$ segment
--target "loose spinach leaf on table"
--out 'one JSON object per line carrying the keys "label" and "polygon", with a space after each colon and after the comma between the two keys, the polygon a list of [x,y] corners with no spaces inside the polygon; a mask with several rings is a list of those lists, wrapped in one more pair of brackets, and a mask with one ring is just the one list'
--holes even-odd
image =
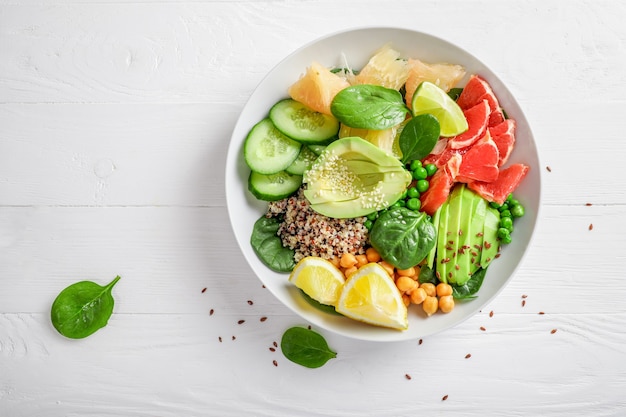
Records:
{"label": "loose spinach leaf on table", "polygon": [[472,276],[464,285],[458,286],[452,285],[453,293],[453,298],[458,300],[465,299],[471,299],[476,298],[476,294],[480,288],[483,282],[487,269],[479,268]]}
{"label": "loose spinach leaf on table", "polygon": [[87,337],[106,325],[112,313],[114,305],[114,300],[111,294],[112,289],[121,277],[117,276],[114,280],[104,287],[90,281],[83,281],[73,284],[61,291],[54,301],[51,308],[51,316],[52,324],[59,333],[69,338],[78,339]]}
{"label": "loose spinach leaf on table", "polygon": [[331,112],[338,120],[349,127],[376,130],[384,130],[397,125],[405,120],[406,115],[409,111],[404,102],[402,95],[396,90],[374,85],[363,84],[345,88],[336,95],[331,104]]}
{"label": "loose spinach leaf on table", "polygon": [[317,368],[322,366],[329,360],[334,358],[338,355],[330,349],[325,339],[318,333],[312,330],[300,327],[292,327],[283,334],[281,341],[281,349],[286,358],[295,363],[310,368]]}
{"label": "loose spinach leaf on table", "polygon": [[437,119],[432,114],[421,114],[410,119],[403,128],[399,140],[399,146],[402,153],[402,162],[407,163],[414,160],[420,160],[430,154],[438,140],[440,135],[440,125]]}
{"label": "loose spinach leaf on table", "polygon": [[399,269],[405,269],[418,264],[425,258],[436,243],[436,230],[426,213],[418,212],[402,207],[397,207],[385,211],[377,218],[370,232],[370,240],[371,244],[387,262]]}
{"label": "loose spinach leaf on table", "polygon": [[280,220],[274,217],[270,218],[263,216],[255,222],[251,236],[250,242],[253,249],[261,261],[271,269],[280,272],[290,272],[295,265],[294,258],[294,251],[283,246],[281,239],[276,235],[280,226]]}

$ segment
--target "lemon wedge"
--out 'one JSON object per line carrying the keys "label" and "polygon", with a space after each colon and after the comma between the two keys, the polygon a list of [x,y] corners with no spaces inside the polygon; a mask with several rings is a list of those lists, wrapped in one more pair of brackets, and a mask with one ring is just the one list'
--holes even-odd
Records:
{"label": "lemon wedge", "polygon": [[366,323],[400,330],[404,330],[408,328],[407,308],[403,302],[401,295],[393,280],[382,266],[376,263],[369,263],[360,268],[346,280],[336,305],[336,311],[347,317]]}
{"label": "lemon wedge", "polygon": [[334,265],[329,261],[319,257],[310,256],[301,259],[292,271],[288,280],[310,297],[322,304],[335,306],[345,282],[345,278],[342,272]]}

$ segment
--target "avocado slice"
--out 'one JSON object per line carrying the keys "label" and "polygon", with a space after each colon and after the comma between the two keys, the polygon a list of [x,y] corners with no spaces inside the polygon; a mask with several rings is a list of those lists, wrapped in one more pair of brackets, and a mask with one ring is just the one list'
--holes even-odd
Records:
{"label": "avocado slice", "polygon": [[436,256],[433,260],[437,259],[438,263],[430,267],[435,270],[438,278],[443,282],[447,282],[446,275],[441,275],[442,267],[440,260],[447,255],[449,246],[447,242],[448,230],[449,204],[446,200],[438,211],[439,213],[439,220],[437,230],[437,235]]}
{"label": "avocado slice", "polygon": [[397,201],[413,179],[398,159],[359,137],[345,137],[329,144],[312,165],[311,169],[305,172],[303,180],[307,187],[303,194],[309,200],[312,209],[325,216],[336,218],[351,218],[363,216],[388,207]]}
{"label": "avocado slice", "polygon": [[492,206],[486,205],[486,213],[483,232],[483,239],[482,252],[480,262],[480,267],[484,269],[488,267],[491,262],[495,259],[499,249],[499,242],[497,238],[497,232],[500,220],[500,214],[498,210],[491,207]]}
{"label": "avocado slice", "polygon": [[[457,185],[451,192],[448,200],[447,229],[442,239],[444,251],[439,252],[437,262],[437,270],[440,280],[452,284],[456,284],[455,275],[455,266],[457,262],[457,256],[459,248],[459,237],[462,236],[462,227],[463,211],[466,209],[462,193],[464,185]],[[440,222],[445,218],[443,216]]]}
{"label": "avocado slice", "polygon": [[439,240],[440,232],[439,234],[440,227],[439,227],[441,215],[442,210],[444,206],[447,206],[447,203],[445,203],[439,207],[433,215],[432,219],[432,223],[435,228],[436,234],[437,243],[429,253],[427,259],[427,266],[432,269],[438,248],[439,244],[438,245]]}
{"label": "avocado slice", "polygon": [[468,188],[465,191],[472,193],[474,197],[474,204],[472,218],[468,234],[470,240],[468,244],[470,247],[470,268],[468,273],[468,277],[474,274],[480,267],[480,263],[482,255],[484,236],[484,226],[488,205],[486,200]]}

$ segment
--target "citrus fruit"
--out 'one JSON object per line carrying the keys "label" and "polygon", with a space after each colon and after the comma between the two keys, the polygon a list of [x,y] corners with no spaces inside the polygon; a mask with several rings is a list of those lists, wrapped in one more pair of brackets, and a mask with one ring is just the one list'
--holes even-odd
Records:
{"label": "citrus fruit", "polygon": [[450,138],[448,142],[448,146],[453,149],[458,149],[467,147],[471,145],[484,135],[487,128],[490,113],[490,109],[487,100],[483,100],[469,109],[462,111],[468,123],[468,129],[459,135]]}
{"label": "citrus fruit", "polygon": [[406,60],[401,59],[399,52],[393,49],[388,45],[385,45],[374,54],[367,63],[354,78],[353,84],[368,84],[377,85],[392,89],[399,90],[406,82],[409,72],[409,68]]}
{"label": "citrus fruit", "polygon": [[334,265],[329,261],[319,257],[306,257],[299,261],[292,271],[288,280],[310,297],[322,304],[335,306],[345,281],[343,273]]}
{"label": "citrus fruit", "polygon": [[346,280],[336,306],[336,311],[352,319],[374,325],[402,330],[408,329],[407,308],[403,302],[402,297],[393,280],[382,266],[376,263],[370,263],[361,267]]}
{"label": "citrus fruit", "polygon": [[316,62],[313,62],[304,75],[287,89],[291,98],[301,103],[318,112],[331,115],[330,104],[337,93],[343,89],[349,86],[348,81],[338,75],[333,73],[327,68]]}
{"label": "citrus fruit", "polygon": [[498,148],[488,132],[486,132],[483,137],[474,143],[467,152],[462,155],[462,160],[460,165],[458,174],[455,179],[456,181],[466,183],[474,181],[491,182],[498,178],[499,170],[498,166],[499,156]]}
{"label": "citrus fruit", "polygon": [[512,119],[507,119],[488,129],[499,151],[499,159],[498,166],[504,165],[507,161],[514,147],[515,141],[515,133],[516,122]]}
{"label": "citrus fruit", "polygon": [[397,139],[399,135],[398,130],[401,125],[395,126],[391,128],[382,130],[377,130],[354,128],[348,126],[344,124],[342,124],[339,131],[338,136],[340,138],[357,136],[373,144],[396,157],[401,158],[401,152],[397,143]]}
{"label": "citrus fruit", "polygon": [[486,80],[477,75],[472,75],[460,95],[457,101],[458,105],[464,110],[474,106],[484,100],[487,100],[491,111],[488,124],[490,126],[494,126],[500,123],[504,120],[504,115],[497,98],[491,87]]}
{"label": "citrus fruit", "polygon": [[468,128],[468,123],[461,109],[454,100],[449,97],[446,92],[434,84],[428,81],[423,81],[417,88],[412,98],[411,105],[413,116],[429,113],[436,117],[440,124],[440,135],[446,137],[455,136],[465,132]]}
{"label": "citrus fruit", "polygon": [[503,204],[509,194],[513,192],[526,175],[529,169],[530,168],[526,165],[518,163],[500,171],[497,179],[492,182],[481,182],[477,181],[468,183],[468,187],[479,194],[488,201]]}
{"label": "citrus fruit", "polygon": [[465,69],[459,65],[443,63],[436,63],[432,64],[426,63],[417,59],[408,59],[409,74],[405,85],[406,93],[405,98],[408,105],[411,103],[414,92],[421,82],[426,81],[432,82],[438,86],[443,90],[447,92],[457,84],[466,74]]}
{"label": "citrus fruit", "polygon": [[438,169],[429,180],[429,187],[425,192],[420,195],[421,206],[421,210],[432,216],[443,204],[447,199],[450,193],[450,191],[454,183],[453,179],[447,168],[445,166]]}

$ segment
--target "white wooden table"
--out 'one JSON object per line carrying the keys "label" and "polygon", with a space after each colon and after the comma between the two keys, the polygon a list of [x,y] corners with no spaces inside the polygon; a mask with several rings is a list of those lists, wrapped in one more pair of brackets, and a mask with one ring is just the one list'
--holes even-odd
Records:
{"label": "white wooden table", "polygon": [[[519,416],[626,416],[626,198],[623,163],[626,158],[626,25],[626,5],[617,1],[370,1],[100,1],[0,0],[0,417],[149,416],[407,416],[412,415]],[[543,205],[534,243],[510,284],[486,309],[462,324],[421,341],[390,343],[359,342],[322,331],[338,357],[317,370],[300,367],[271,349],[288,327],[307,324],[271,296],[244,261],[231,231],[225,203],[224,162],[231,131],[248,97],[267,71],[302,44],[334,31],[370,25],[407,27],[436,35],[467,49],[493,69],[517,97],[533,128],[543,167]],[[66,285],[85,279],[105,284],[118,274],[123,277],[113,291],[117,305],[108,326],[87,339],[71,340],[60,336],[51,325],[49,311],[53,299]]]}

